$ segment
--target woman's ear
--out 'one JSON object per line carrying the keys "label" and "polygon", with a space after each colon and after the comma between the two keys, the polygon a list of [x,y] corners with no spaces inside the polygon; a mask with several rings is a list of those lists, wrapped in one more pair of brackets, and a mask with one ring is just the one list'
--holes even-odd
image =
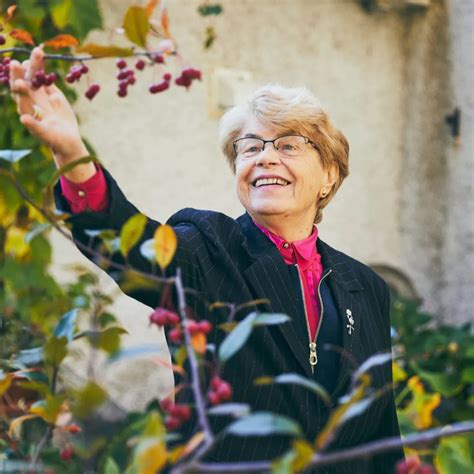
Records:
{"label": "woman's ear", "polygon": [[322,196],[326,196],[330,192],[336,182],[338,177],[338,172],[336,164],[332,164],[325,170],[325,174],[324,181],[321,191]]}

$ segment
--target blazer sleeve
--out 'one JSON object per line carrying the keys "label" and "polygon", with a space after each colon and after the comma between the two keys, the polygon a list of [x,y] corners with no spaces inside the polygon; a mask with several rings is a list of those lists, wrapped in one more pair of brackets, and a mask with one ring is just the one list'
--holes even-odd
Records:
{"label": "blazer sleeve", "polygon": [[[73,239],[79,250],[90,260],[108,273],[118,284],[124,293],[153,308],[160,305],[162,292],[158,285],[139,285],[131,281],[130,274],[107,264],[100,254],[107,256],[114,264],[125,265],[124,258],[118,250],[111,253],[106,252],[101,238],[88,231],[103,230],[112,230],[119,233],[125,222],[131,217],[140,211],[131,203],[127,199],[116,182],[107,170],[103,168],[104,176],[107,183],[109,207],[101,212],[88,211],[72,214],[66,220],[66,224],[70,227]],[[196,228],[188,223],[177,223],[173,226],[178,238],[178,249],[174,258],[170,265],[166,270],[166,276],[175,275],[177,267],[181,268],[184,286],[198,289],[199,279],[197,274],[196,249],[202,246],[201,237]],[[127,266],[145,273],[151,273],[160,274],[160,270],[152,266],[151,262],[142,256],[140,249],[141,244],[147,240],[152,238],[157,227],[162,224],[155,220],[148,218],[145,230],[140,240],[129,253]],[[61,212],[70,213],[71,209],[58,181],[54,190],[54,196],[57,209]]]}
{"label": "blazer sleeve", "polygon": [[[378,429],[374,435],[372,440],[378,440],[386,438],[400,437],[400,433],[395,404],[393,388],[393,381],[391,363],[388,369],[389,373],[389,380],[386,382],[392,385],[385,397],[385,406],[381,421],[378,426]],[[372,459],[373,465],[373,472],[383,474],[394,474],[396,463],[404,458],[404,453],[402,448],[394,451],[384,453],[376,456]],[[390,323],[390,292],[386,283],[384,283],[384,290],[383,311],[385,339],[386,347],[391,348]]]}

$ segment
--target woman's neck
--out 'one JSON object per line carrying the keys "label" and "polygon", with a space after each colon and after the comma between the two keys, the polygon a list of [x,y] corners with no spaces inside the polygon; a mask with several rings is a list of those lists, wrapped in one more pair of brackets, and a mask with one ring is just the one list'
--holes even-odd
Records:
{"label": "woman's neck", "polygon": [[290,243],[304,239],[313,233],[314,221],[311,219],[293,219],[290,217],[273,216],[251,215],[252,218],[255,222],[264,227],[281,238]]}

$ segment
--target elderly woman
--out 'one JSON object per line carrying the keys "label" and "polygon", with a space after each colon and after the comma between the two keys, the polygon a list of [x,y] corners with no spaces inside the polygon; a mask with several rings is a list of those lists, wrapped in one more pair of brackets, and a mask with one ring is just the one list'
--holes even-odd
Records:
{"label": "elderly woman", "polygon": [[[318,382],[326,389],[334,403],[347,391],[351,372],[360,363],[376,353],[390,351],[389,291],[385,282],[368,267],[330,246],[319,238],[317,224],[322,220],[322,213],[348,174],[348,144],[343,134],[336,129],[313,95],[305,89],[269,85],[257,90],[247,103],[230,109],[221,120],[220,137],[224,153],[234,173],[237,193],[246,213],[236,220],[218,212],[189,209],[181,210],[169,219],[178,237],[179,247],[168,273],[181,269],[185,286],[195,289],[188,301],[192,318],[209,320],[214,324],[208,340],[219,344],[226,335],[217,325],[225,320],[227,314],[221,309],[211,310],[205,302],[231,302],[237,305],[263,298],[257,309],[266,312],[288,314],[292,320],[281,325],[256,327],[244,347],[221,367],[220,376],[232,385],[234,402],[248,403],[254,411],[270,411],[297,420],[308,440],[314,439],[327,422],[330,410],[314,393],[299,385],[254,385],[256,377],[295,373]],[[60,91],[53,86],[36,90],[31,88],[28,80],[42,62],[42,51],[35,49],[30,62],[23,66],[13,61],[11,67],[12,91],[18,104],[21,122],[52,149],[58,167],[89,154],[82,142],[73,111]],[[115,181],[104,167],[88,163],[79,165],[60,179],[55,191],[58,209],[71,213],[72,234],[77,241],[89,245],[91,239],[84,231],[94,229],[120,229],[129,218],[140,211],[125,198]],[[391,366],[385,363],[372,369],[372,384],[383,392],[364,413],[348,420],[330,446],[331,450],[345,448],[385,437],[398,436],[399,432],[391,386]],[[239,437],[227,434],[221,438],[206,459],[221,462],[270,460],[283,453],[290,447],[291,437],[279,435]],[[390,473],[403,454],[399,451],[335,466],[317,471],[332,473]],[[163,303],[159,291],[143,290],[127,291],[133,297],[153,308]],[[140,253],[137,246],[129,255],[128,264],[145,272],[152,271],[150,264]],[[214,432],[222,430],[230,419],[212,416],[211,423]],[[150,239],[159,223],[149,219],[142,240]],[[185,389],[178,392],[178,402],[190,402],[190,390]],[[194,418],[181,430],[188,437],[196,428]],[[239,321],[250,311],[247,307],[235,316]],[[119,284],[123,283],[122,275],[109,271]],[[92,246],[97,249],[100,243],[96,237]],[[122,261],[116,253],[112,258]]]}

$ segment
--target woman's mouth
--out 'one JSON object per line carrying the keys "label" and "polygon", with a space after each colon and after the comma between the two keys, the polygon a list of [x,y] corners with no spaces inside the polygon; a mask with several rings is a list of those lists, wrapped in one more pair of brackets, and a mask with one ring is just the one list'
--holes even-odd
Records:
{"label": "woman's mouth", "polygon": [[273,185],[282,186],[286,186],[291,183],[290,182],[284,179],[280,178],[257,178],[252,184],[254,187],[259,188],[265,186],[275,186]]}

